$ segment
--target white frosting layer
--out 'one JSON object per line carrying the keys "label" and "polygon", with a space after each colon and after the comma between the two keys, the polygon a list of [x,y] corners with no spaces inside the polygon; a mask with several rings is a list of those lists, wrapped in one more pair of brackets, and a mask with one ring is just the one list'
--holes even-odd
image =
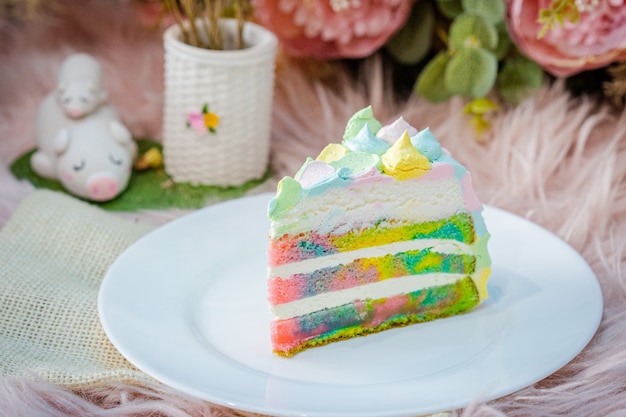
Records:
{"label": "white frosting layer", "polygon": [[420,223],[449,217],[457,213],[466,211],[461,185],[457,179],[453,177],[434,181],[411,181],[394,181],[389,178],[375,177],[355,184],[356,189],[351,187],[330,189],[319,195],[311,195],[285,212],[283,217],[272,225],[269,236],[274,237],[276,228],[288,230],[292,234],[314,230],[321,234],[342,234],[354,229],[369,227],[380,219],[383,212],[386,219],[401,219],[408,223]]}
{"label": "white frosting layer", "polygon": [[390,279],[347,289],[322,294],[270,307],[275,320],[286,319],[307,314],[324,309],[337,307],[358,300],[387,298],[395,295],[404,294],[427,288],[451,284],[464,278],[466,274],[433,273],[409,276]]}
{"label": "white frosting layer", "polygon": [[381,257],[390,254],[394,254],[414,250],[422,250],[431,247],[433,252],[449,254],[472,254],[473,252],[468,245],[454,240],[446,239],[415,239],[417,240],[406,241],[335,254],[277,266],[268,268],[268,277],[273,278],[277,277],[288,278],[292,275],[298,273],[310,273],[319,269],[348,264],[360,258],[364,258]]}

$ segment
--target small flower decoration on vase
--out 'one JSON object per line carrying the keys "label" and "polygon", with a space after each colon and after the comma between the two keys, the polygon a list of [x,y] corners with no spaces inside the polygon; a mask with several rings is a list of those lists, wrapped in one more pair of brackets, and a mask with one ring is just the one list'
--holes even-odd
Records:
{"label": "small flower decoration on vase", "polygon": [[199,134],[204,134],[208,132],[215,134],[220,119],[218,115],[214,113],[209,111],[208,103],[207,105],[206,102],[203,106],[201,111],[193,111],[187,114],[187,127],[192,128]]}

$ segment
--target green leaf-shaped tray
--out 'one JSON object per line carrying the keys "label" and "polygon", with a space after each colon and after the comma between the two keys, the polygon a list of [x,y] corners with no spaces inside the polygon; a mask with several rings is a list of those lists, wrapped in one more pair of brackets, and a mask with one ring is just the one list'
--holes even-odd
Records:
{"label": "green leaf-shaped tray", "polygon": [[[272,175],[270,169],[260,178],[249,181],[239,186],[226,187],[201,185],[197,186],[185,183],[174,183],[163,168],[140,171],[133,171],[127,189],[113,200],[105,202],[90,202],[104,209],[112,211],[134,211],[146,209],[166,209],[170,208],[187,209],[195,209],[202,208],[210,202],[216,202],[243,196],[250,190],[261,185],[270,179]],[[11,165],[10,170],[17,179],[28,180],[35,188],[43,188],[68,193],[58,181],[42,178],[31,169],[30,158],[35,151],[34,149],[18,157]],[[137,139],[138,153],[141,154],[153,147],[162,148],[159,143],[146,139]]]}

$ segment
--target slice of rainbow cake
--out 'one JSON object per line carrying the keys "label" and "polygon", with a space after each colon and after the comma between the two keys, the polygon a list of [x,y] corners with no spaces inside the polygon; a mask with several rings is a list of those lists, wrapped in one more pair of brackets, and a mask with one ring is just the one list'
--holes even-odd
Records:
{"label": "slice of rainbow cake", "polygon": [[473,190],[470,173],[447,152],[428,129],[418,131],[402,118],[384,127],[373,117],[371,106],[356,113],[347,124],[342,143],[329,144],[316,159],[309,158],[295,176],[282,179],[268,209],[270,222],[267,284],[271,315],[271,339],[274,352],[282,356],[290,356],[304,349],[400,326],[456,315],[473,309],[487,298],[487,285],[491,262],[486,248],[489,237],[482,215],[482,207]]}

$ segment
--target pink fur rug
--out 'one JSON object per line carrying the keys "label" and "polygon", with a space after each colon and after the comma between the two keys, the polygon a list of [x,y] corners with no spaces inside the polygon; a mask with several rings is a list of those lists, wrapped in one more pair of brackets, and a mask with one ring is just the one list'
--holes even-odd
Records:
{"label": "pink fur rug", "polygon": [[[445,146],[473,172],[475,189],[484,202],[519,214],[554,232],[581,253],[596,273],[603,292],[605,307],[599,330],[588,346],[572,362],[542,381],[503,398],[486,403],[477,402],[462,410],[453,411],[451,415],[469,417],[514,416],[626,416],[626,188],[626,114],[584,98],[572,98],[559,83],[546,87],[515,108],[506,108],[493,117],[491,131],[478,143],[463,114],[461,99],[436,106],[413,98],[407,101],[398,101],[390,90],[388,75],[379,59],[373,58],[366,63],[356,80],[338,67],[322,66],[311,72],[307,65],[281,60],[278,72],[274,111],[272,164],[278,176],[293,174],[306,156],[317,154],[326,143],[340,139],[346,120],[354,111],[371,103],[380,122],[390,122],[400,114],[417,127],[429,126]],[[0,158],[0,228],[32,188],[29,184],[14,180],[7,168],[17,156],[34,147],[33,120],[39,100],[53,87],[59,62],[71,51],[86,51],[98,57],[105,67],[105,80],[111,102],[121,110],[124,121],[136,136],[160,138],[163,63],[160,33],[139,27],[131,2],[91,1],[67,3],[62,15],[45,15],[27,24],[0,21]],[[164,386],[138,387],[118,383],[76,392],[38,380],[6,375],[0,377],[0,415],[23,416],[237,416],[245,413],[205,403]],[[182,213],[131,213],[137,220],[160,224]]]}

